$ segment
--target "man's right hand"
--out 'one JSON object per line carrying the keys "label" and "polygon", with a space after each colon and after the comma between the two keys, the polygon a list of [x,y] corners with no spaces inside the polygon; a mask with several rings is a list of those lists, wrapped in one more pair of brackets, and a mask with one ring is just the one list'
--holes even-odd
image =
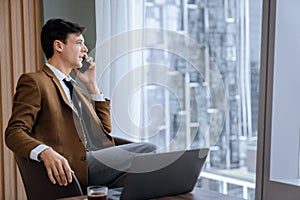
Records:
{"label": "man's right hand", "polygon": [[39,154],[39,158],[43,161],[47,171],[48,176],[51,182],[54,184],[58,183],[61,186],[67,186],[67,184],[72,182],[72,174],[74,174],[74,172],[70,167],[67,160],[62,156],[51,148],[48,148],[43,151]]}

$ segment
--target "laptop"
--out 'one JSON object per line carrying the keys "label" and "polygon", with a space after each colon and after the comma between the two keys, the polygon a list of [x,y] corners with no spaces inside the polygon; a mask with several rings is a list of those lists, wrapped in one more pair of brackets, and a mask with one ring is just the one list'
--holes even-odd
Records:
{"label": "laptop", "polygon": [[152,154],[146,154],[140,155],[134,158],[131,168],[124,182],[124,187],[122,188],[110,189],[108,193],[108,198],[114,200],[120,199],[123,200],[150,199],[187,193],[192,191],[196,183],[203,165],[209,151],[208,147],[203,149],[198,149]]}

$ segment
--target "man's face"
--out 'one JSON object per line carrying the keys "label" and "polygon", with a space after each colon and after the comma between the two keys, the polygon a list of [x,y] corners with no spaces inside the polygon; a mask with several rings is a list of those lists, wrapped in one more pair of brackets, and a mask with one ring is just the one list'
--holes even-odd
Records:
{"label": "man's face", "polygon": [[63,53],[62,55],[66,65],[67,65],[71,68],[76,68],[81,67],[81,63],[83,59],[83,58],[88,51],[88,50],[84,43],[84,39],[82,35],[83,34],[74,33],[73,34],[69,34],[69,35],[66,41],[66,44],[64,44]]}

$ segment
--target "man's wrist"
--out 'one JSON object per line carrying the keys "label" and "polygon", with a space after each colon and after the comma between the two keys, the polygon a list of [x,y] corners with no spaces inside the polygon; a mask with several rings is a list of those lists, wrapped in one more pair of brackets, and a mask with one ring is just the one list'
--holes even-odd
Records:
{"label": "man's wrist", "polygon": [[96,85],[90,85],[86,87],[88,88],[87,89],[89,93],[89,94],[94,95],[101,94],[101,92]]}
{"label": "man's wrist", "polygon": [[40,161],[39,155],[45,150],[49,148],[52,148],[48,146],[43,144],[41,144],[39,145],[33,149],[30,153],[30,159],[37,161]]}

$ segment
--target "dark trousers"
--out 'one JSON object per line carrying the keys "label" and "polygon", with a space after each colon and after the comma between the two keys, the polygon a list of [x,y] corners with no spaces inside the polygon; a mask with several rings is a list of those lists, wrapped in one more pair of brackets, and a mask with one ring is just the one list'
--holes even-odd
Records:
{"label": "dark trousers", "polygon": [[126,176],[127,172],[130,168],[133,158],[137,155],[141,155],[141,153],[148,153],[155,152],[156,146],[150,143],[146,143],[140,142],[142,143],[133,143],[111,147],[97,151],[93,151],[87,152],[88,166],[88,185],[105,185],[111,188],[115,187],[119,187],[123,186],[123,182]]}

